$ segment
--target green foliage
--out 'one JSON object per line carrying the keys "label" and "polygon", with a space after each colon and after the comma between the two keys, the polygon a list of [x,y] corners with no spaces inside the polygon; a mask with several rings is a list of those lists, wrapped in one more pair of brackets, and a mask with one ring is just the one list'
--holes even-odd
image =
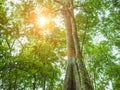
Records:
{"label": "green foliage", "polygon": [[[0,3],[0,89],[9,90],[25,90],[29,89],[32,90],[40,88],[46,88],[46,90],[62,90],[63,79],[63,73],[65,69],[65,64],[67,62],[63,59],[66,55],[66,42],[65,31],[63,26],[63,21],[58,9],[60,8],[60,4],[55,4],[53,0],[21,0],[20,4],[12,1],[6,0],[1,0]],[[84,60],[92,80],[93,84],[95,90],[105,90],[106,88],[110,89],[110,83],[112,83],[112,90],[119,90],[120,88],[120,57],[120,26],[119,28],[120,22],[119,18],[120,16],[120,4],[119,0],[84,0],[80,1],[78,0],[74,0],[74,3],[77,8],[75,10],[75,15],[78,32],[81,48],[83,54]],[[38,6],[42,13],[47,16],[51,15],[52,18],[59,17],[62,21],[58,27],[55,22],[51,20],[45,28],[40,28],[36,27],[33,19],[35,14],[35,10]],[[46,30],[46,29],[50,29],[50,34],[43,35],[42,32]],[[105,38],[105,40],[97,40],[101,38]],[[100,33],[102,36],[99,37]],[[97,39],[94,38],[97,37]]]}
{"label": "green foliage", "polygon": [[[86,64],[87,64],[87,68],[91,76],[91,80],[93,81],[94,89],[97,90],[105,90],[106,88],[110,89],[110,87],[112,87],[111,90],[116,90],[120,89],[120,88],[118,85],[120,82],[119,83],[119,78],[120,78],[118,73],[120,73],[119,68],[120,70],[119,63],[120,65],[119,57],[120,59],[119,52],[119,33],[120,31],[118,23],[120,23],[119,19],[118,19],[120,11],[118,8],[119,8],[119,5],[117,3],[120,1],[116,0],[97,0],[99,1],[92,0],[88,0],[88,3],[87,1],[81,4],[83,4],[83,12],[86,12],[84,9],[88,10],[86,16],[88,16],[88,20],[89,22],[87,28],[87,32],[84,41],[83,52]],[[83,20],[83,25],[80,27],[78,27],[79,30],[83,30],[82,27],[85,27],[85,20]],[[97,36],[101,33],[104,36],[102,37]],[[99,39],[103,39],[101,38],[106,38],[105,40],[99,41]],[[82,19],[83,19],[77,16],[77,20]],[[112,86],[110,86],[110,81],[112,84]],[[89,36],[91,38],[86,38]],[[97,39],[93,39],[96,37],[97,37]],[[98,42],[99,43],[94,43],[94,42]],[[79,21],[78,21],[78,22],[82,23]],[[83,35],[85,35],[84,32]],[[82,15],[81,13],[80,15]]]}
{"label": "green foliage", "polygon": [[[42,36],[34,34],[33,34],[31,29],[35,29],[33,28],[26,28],[26,25],[29,25],[30,14],[29,13],[33,12],[35,8],[35,4],[34,1],[23,1],[20,3],[14,4],[16,3],[7,1],[2,3],[1,2],[0,11],[0,15],[1,13],[0,20],[0,77],[1,77],[0,81],[1,81],[0,85],[0,89],[9,89],[9,90],[13,89],[17,90],[20,89],[20,90],[29,88],[30,89],[36,88],[36,89],[45,87],[48,89],[46,90],[51,90],[51,88],[55,88],[53,89],[56,90],[61,88],[60,84],[64,81],[60,79],[61,75],[61,70],[63,63],[59,61],[57,54],[55,52],[55,48],[59,45],[63,43],[64,44],[63,42],[59,43],[59,40],[63,39],[61,38],[58,40],[54,41],[54,39],[53,35],[57,38],[59,35],[57,34],[52,34],[47,36]],[[28,43],[24,44],[22,41],[27,40]],[[10,6],[7,7],[5,6],[6,2]],[[14,8],[14,10],[12,10],[8,7]],[[57,63],[61,63],[58,67]],[[7,15],[7,14],[9,10],[9,15]],[[53,27],[53,31],[56,30]],[[23,40],[19,39],[23,37]],[[17,50],[19,49],[18,53],[17,54]],[[62,34],[60,31],[59,34],[61,33],[62,36]],[[55,85],[59,85],[58,87]]]}

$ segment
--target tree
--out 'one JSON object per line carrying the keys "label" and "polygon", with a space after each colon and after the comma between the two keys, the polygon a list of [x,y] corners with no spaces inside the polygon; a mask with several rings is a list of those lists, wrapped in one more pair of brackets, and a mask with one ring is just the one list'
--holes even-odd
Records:
{"label": "tree", "polygon": [[[120,14],[119,0],[16,0],[2,0],[0,3],[0,89],[17,90],[27,90],[25,89],[35,90],[39,89],[46,90],[62,90],[62,85],[64,90],[120,90],[120,75],[118,74],[120,71],[120,47],[119,43],[120,39],[120,35],[119,26],[120,22],[119,18]],[[47,23],[43,25],[41,22],[41,17],[42,19],[46,18]],[[64,74],[66,70],[66,75]],[[68,61],[66,58],[67,55]]]}
{"label": "tree", "polygon": [[[58,0],[54,0],[60,4],[62,4],[63,8],[62,9],[62,13],[64,17],[66,30],[67,41],[68,57],[68,66],[67,68],[65,80],[63,90],[81,90],[82,88],[81,81],[83,81],[83,82],[84,87],[82,87],[86,90],[93,90],[91,82],[88,74],[83,61],[82,54],[80,50],[80,48],[78,36],[77,32],[76,23],[74,16],[74,12],[73,11],[74,9],[73,0],[68,0],[64,1],[64,4],[58,1]],[[81,76],[81,80],[80,78],[79,76]]]}
{"label": "tree", "polygon": [[[0,85],[0,89],[9,89],[7,90],[15,89],[13,90],[20,89],[27,89],[27,88],[35,90],[38,88],[43,88],[43,90],[47,90],[45,89],[51,90],[51,88],[53,88],[56,90],[56,89],[61,87],[60,83],[62,83],[62,80],[59,79],[60,73],[61,71],[55,63],[58,62],[59,62],[55,52],[54,51],[55,47],[56,49],[56,43],[58,43],[58,42],[51,40],[54,38],[50,38],[54,35],[53,34],[43,36],[40,36],[40,34],[36,32],[35,31],[33,35],[33,31],[36,30],[40,29],[35,27],[30,30],[32,28],[26,28],[26,25],[30,24],[32,22],[28,22],[29,14],[29,13],[33,11],[32,8],[34,8],[34,4],[27,1],[19,3],[17,5],[12,2],[7,1],[6,0],[4,4],[3,2],[0,8],[1,13],[0,26],[1,24],[0,31],[1,35],[0,40],[0,56],[1,54],[0,61],[0,81],[1,81]],[[7,16],[7,14],[9,10],[5,5],[6,2],[11,5],[13,5],[10,7],[15,7],[15,10],[11,11],[10,16]],[[26,40],[26,38],[29,43],[23,43],[23,41]],[[58,80],[57,84],[59,84],[59,87],[56,87],[56,80]],[[18,52],[17,54],[15,48],[20,49]],[[27,9],[29,10],[25,12],[23,11]],[[61,32],[58,34],[62,35]],[[45,41],[49,40],[48,41],[48,42]],[[20,40],[21,39],[22,39],[24,40]],[[32,52],[32,56],[31,54]]]}

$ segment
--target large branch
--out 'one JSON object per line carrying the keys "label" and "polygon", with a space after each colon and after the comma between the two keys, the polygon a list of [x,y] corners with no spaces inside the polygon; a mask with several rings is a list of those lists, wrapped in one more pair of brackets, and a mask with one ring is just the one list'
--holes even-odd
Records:
{"label": "large branch", "polygon": [[64,4],[58,0],[55,0],[53,1],[59,4],[62,5]]}

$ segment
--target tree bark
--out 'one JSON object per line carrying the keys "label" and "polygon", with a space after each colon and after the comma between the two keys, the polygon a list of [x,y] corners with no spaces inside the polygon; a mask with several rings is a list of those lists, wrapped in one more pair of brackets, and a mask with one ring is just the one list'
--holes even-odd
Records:
{"label": "tree bark", "polygon": [[63,90],[80,90],[80,84],[79,77],[76,64],[76,56],[74,42],[72,32],[72,28],[71,17],[69,13],[70,4],[69,0],[66,0],[65,5],[64,5],[62,13],[64,17],[66,30],[67,45],[68,62],[68,64],[66,74],[64,85]]}
{"label": "tree bark", "polygon": [[83,61],[82,53],[80,49],[79,39],[78,36],[77,32],[76,23],[74,16],[73,5],[73,0],[71,0],[71,12],[70,10],[71,16],[72,28],[72,32],[75,45],[76,57],[79,63],[79,65],[78,63],[81,75],[82,80],[84,84],[84,89],[87,90],[93,90],[93,88],[92,84],[90,80],[90,78],[86,69],[85,65]]}
{"label": "tree bark", "polygon": [[[66,33],[67,43],[67,48],[68,60],[68,64],[66,74],[65,80],[63,88],[63,90],[76,90],[72,88],[76,86],[72,84],[74,84],[73,81],[74,83],[73,78],[73,74],[72,76],[73,72],[72,68],[73,70],[73,64],[72,66],[71,61],[73,63],[74,63],[75,55],[75,51],[73,39],[72,34],[72,28],[70,20],[70,16],[68,12],[67,7],[64,12],[63,11],[64,15],[63,13],[64,17],[66,29]],[[73,58],[73,62],[72,61]]]}
{"label": "tree bark", "polygon": [[[77,32],[76,23],[75,21],[73,9],[74,9],[73,2],[73,0],[64,0],[64,4],[61,5],[63,5],[62,12],[62,16],[63,14],[66,29],[66,33],[67,45],[68,63],[68,66],[67,67],[65,79],[64,83],[63,90],[82,90],[82,86],[83,86],[83,90],[93,90],[93,89],[89,76],[84,64],[82,54],[80,50],[80,46]],[[59,0],[54,0],[57,1]]]}

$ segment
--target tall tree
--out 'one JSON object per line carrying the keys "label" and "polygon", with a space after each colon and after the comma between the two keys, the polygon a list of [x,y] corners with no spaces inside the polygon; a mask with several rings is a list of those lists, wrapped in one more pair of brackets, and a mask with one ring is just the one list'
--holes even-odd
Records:
{"label": "tall tree", "polygon": [[63,3],[57,0],[54,0],[58,3],[62,5],[62,15],[64,16],[64,20],[66,29],[67,45],[68,60],[68,64],[66,74],[65,80],[63,88],[63,90],[81,90],[83,88],[85,90],[93,90],[93,88],[88,74],[85,66],[83,61],[82,54],[80,48],[80,46],[77,32],[76,23],[74,15],[74,7],[73,0],[65,0]]}

